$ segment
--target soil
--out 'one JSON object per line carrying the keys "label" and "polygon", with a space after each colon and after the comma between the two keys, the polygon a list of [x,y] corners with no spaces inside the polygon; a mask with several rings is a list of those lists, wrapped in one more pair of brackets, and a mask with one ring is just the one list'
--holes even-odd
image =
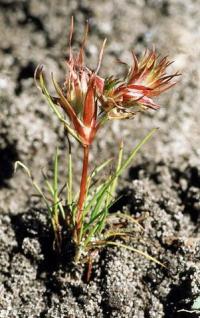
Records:
{"label": "soil", "polygon": [[[52,1],[24,0],[0,0],[0,206],[0,317],[49,318],[102,317],[159,318],[200,317],[200,238],[199,234],[200,210],[200,181],[199,148],[200,122],[199,114],[200,92],[200,45],[199,38],[200,2],[196,0],[132,0],[86,1],[59,0]],[[112,74],[114,69],[118,73],[122,71],[116,62],[117,58],[127,61],[133,48],[138,55],[146,48],[155,44],[158,51],[174,60],[171,71],[178,69],[182,72],[180,82],[158,100],[162,106],[159,111],[142,114],[133,120],[112,122],[100,131],[92,151],[91,166],[117,154],[120,139],[124,139],[127,154],[152,127],[159,127],[159,131],[141,151],[129,171],[121,178],[118,192],[120,199],[110,213],[121,211],[142,219],[143,233],[134,228],[135,236],[128,244],[156,258],[166,265],[165,269],[136,253],[117,248],[107,248],[99,252],[93,265],[92,277],[89,283],[85,283],[85,266],[74,266],[70,261],[70,252],[66,248],[60,256],[53,251],[53,237],[48,223],[46,211],[40,206],[29,181],[22,170],[13,173],[14,161],[20,160],[29,166],[35,179],[42,185],[42,168],[51,176],[52,159],[57,145],[60,150],[62,163],[60,172],[62,177],[65,166],[65,152],[67,145],[62,128],[36,89],[33,80],[34,69],[40,63],[45,64],[46,73],[53,71],[59,80],[65,75],[64,62],[68,30],[71,14],[75,19],[74,46],[79,45],[84,23],[89,18],[90,26],[90,36],[86,52],[87,61],[95,68],[99,48],[105,36],[108,40],[101,74]],[[81,153],[75,141],[72,148],[76,158],[76,176],[80,175]]]}

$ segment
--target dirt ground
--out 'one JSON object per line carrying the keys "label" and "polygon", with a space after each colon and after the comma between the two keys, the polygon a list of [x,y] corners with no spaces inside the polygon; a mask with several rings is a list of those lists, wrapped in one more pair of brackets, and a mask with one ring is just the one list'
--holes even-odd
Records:
{"label": "dirt ground", "polygon": [[[200,119],[199,115],[200,93],[200,0],[104,0],[100,1],[46,0],[0,0],[0,204],[0,317],[18,318],[74,318],[78,317],[158,318],[200,317],[200,242],[199,238],[200,206]],[[158,100],[162,106],[159,111],[139,115],[133,120],[112,122],[100,131],[92,151],[91,166],[117,153],[120,140],[124,140],[127,153],[152,127],[159,127],[159,131],[142,150],[126,175],[122,177],[118,192],[123,195],[112,212],[124,210],[137,217],[143,217],[144,234],[136,231],[134,240],[129,243],[157,258],[169,268],[163,269],[143,257],[122,249],[108,248],[100,252],[93,267],[93,273],[89,285],[84,282],[84,268],[70,265],[66,255],[56,256],[52,250],[52,235],[49,230],[46,213],[42,208],[38,209],[37,199],[32,196],[33,190],[26,175],[19,169],[14,175],[13,166],[15,161],[20,160],[29,166],[36,180],[42,182],[42,168],[51,174],[52,158],[57,145],[60,149],[62,161],[61,172],[65,169],[65,159],[66,141],[63,134],[63,130],[34,85],[33,78],[34,69],[40,63],[45,65],[46,73],[54,72],[56,78],[62,79],[65,73],[64,60],[67,54],[66,46],[71,14],[75,20],[74,46],[79,45],[85,21],[89,18],[90,36],[86,51],[88,64],[95,68],[98,51],[104,38],[108,39],[101,74],[106,75],[122,72],[116,61],[117,57],[128,62],[132,48],[139,56],[146,47],[156,46],[157,51],[175,61],[170,71],[179,70],[182,74],[179,83]],[[77,177],[80,170],[80,152],[75,141],[72,148],[76,158]]]}

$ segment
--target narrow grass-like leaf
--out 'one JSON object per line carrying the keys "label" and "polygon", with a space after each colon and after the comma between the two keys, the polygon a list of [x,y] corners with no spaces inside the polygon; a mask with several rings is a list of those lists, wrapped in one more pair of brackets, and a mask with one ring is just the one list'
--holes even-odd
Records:
{"label": "narrow grass-like leaf", "polygon": [[[103,216],[100,222],[99,223],[99,227],[97,233],[98,231],[98,235],[102,233],[102,232],[105,228],[106,223],[108,223],[108,218],[112,216],[110,214],[109,216],[109,211],[110,207],[118,201],[121,197],[118,197],[118,198],[112,201],[111,202],[110,200],[108,205],[108,200],[106,197],[106,206],[104,210]],[[110,196],[110,195],[107,191],[107,195]]]}
{"label": "narrow grass-like leaf", "polygon": [[167,267],[155,258],[149,255],[149,254],[132,247],[121,243],[111,241],[108,241],[107,240],[106,245],[110,245],[115,246],[126,249],[141,255],[148,259],[148,260],[152,261],[157,264],[163,267],[163,268],[167,268]]}
{"label": "narrow grass-like leaf", "polygon": [[88,189],[90,186],[91,180],[95,178],[109,163],[114,159],[112,158],[111,158],[107,160],[95,168],[91,174],[88,178]]}
{"label": "narrow grass-like leaf", "polygon": [[159,128],[153,128],[145,137],[142,141],[141,140],[129,155],[127,159],[122,163],[120,168],[116,173],[114,177],[115,178],[121,175],[125,169],[129,166],[131,162],[137,153],[141,148],[152,136],[157,130]]}
{"label": "narrow grass-like leaf", "polygon": [[[109,163],[114,159],[110,158],[94,169],[92,173],[88,178],[87,190],[87,194],[86,197],[88,202],[89,197],[89,193],[88,193],[91,188],[92,188],[94,184],[91,184],[92,179],[96,177]],[[85,207],[83,213],[83,220],[87,214],[90,210]],[[96,193],[101,189],[102,185],[98,186],[100,187],[96,187]]]}
{"label": "narrow grass-like leaf", "polygon": [[[73,204],[73,199],[77,200],[74,198],[73,191],[73,167],[72,152],[70,138],[67,132],[66,135],[68,142],[68,150],[67,163],[67,167],[66,186],[67,191],[66,196],[66,202],[68,207],[70,208],[71,216],[73,223],[74,224],[75,224],[76,218],[76,205]],[[76,202],[75,200],[74,202]]]}
{"label": "narrow grass-like leaf", "polygon": [[84,244],[84,246],[85,248],[92,239],[94,237],[99,225],[98,223],[92,227],[89,232],[86,239],[85,238]]}
{"label": "narrow grass-like leaf", "polygon": [[[113,181],[110,187],[110,190],[109,191],[111,195],[108,197],[108,201],[107,204],[109,204],[112,198],[113,197],[114,197],[116,189],[118,179],[119,175],[113,180]],[[121,142],[120,147],[118,159],[116,170],[116,176],[118,172],[121,167],[123,155],[123,142]]]}
{"label": "narrow grass-like leaf", "polygon": [[[99,223],[102,222],[103,219],[108,216],[109,218],[108,212],[110,207],[114,204],[120,199],[118,197],[117,199],[110,203],[111,204],[107,206],[103,209],[96,215],[92,218],[91,216],[89,222],[85,224],[84,225],[83,233],[85,233],[98,219],[98,217],[101,221],[97,222]],[[101,232],[101,230],[98,231]]]}
{"label": "narrow grass-like leaf", "polygon": [[116,237],[116,236],[120,237],[124,237],[124,236],[128,237],[132,237],[135,233],[131,232],[127,230],[127,232],[124,228],[124,230],[118,231],[108,231],[108,233],[104,234],[104,237],[106,240],[111,237]]}
{"label": "narrow grass-like leaf", "polygon": [[[43,172],[43,174],[47,188],[48,188],[50,195],[51,193],[52,199],[54,196],[54,191],[53,187],[49,181],[48,180],[45,174]],[[65,218],[65,212],[62,204],[59,199],[58,197],[58,202],[55,204],[58,204],[59,209],[63,218],[64,220]]]}
{"label": "narrow grass-like leaf", "polygon": [[[95,195],[94,193],[91,197],[91,200],[89,196],[87,198],[88,200],[86,201],[89,201],[84,208],[83,214],[84,218],[90,211],[92,211],[95,205],[98,200],[99,197],[101,196],[103,188],[105,187],[105,183],[101,184],[96,190]],[[106,182],[107,184],[107,181]]]}
{"label": "narrow grass-like leaf", "polygon": [[[96,231],[96,233],[101,233],[103,230],[105,226],[105,221],[108,214],[110,203],[114,196],[117,184],[118,177],[115,177],[113,181],[108,189],[108,191],[106,191],[106,195],[103,194],[103,195],[96,206],[92,214],[93,217],[93,215],[95,216],[98,211],[101,207],[102,204],[105,203],[105,207],[103,211],[103,214],[101,219],[98,223],[98,227]],[[123,154],[123,144],[121,141],[117,165],[116,170],[116,175],[121,166]]]}
{"label": "narrow grass-like leaf", "polygon": [[102,208],[103,203],[105,206],[105,208],[107,204],[106,204],[109,188],[110,187],[106,187],[97,200],[95,205],[92,211],[91,215],[91,219],[95,218],[98,213]]}
{"label": "narrow grass-like leaf", "polygon": [[108,214],[109,210],[106,208],[104,211],[103,217],[102,218],[98,224],[98,228],[97,228],[96,232],[98,235],[104,230],[106,222],[106,218]]}
{"label": "narrow grass-like leaf", "polygon": [[42,72],[40,72],[39,79],[39,83],[42,91],[46,98],[49,105],[52,110],[56,115],[58,118],[64,125],[67,131],[77,140],[81,143],[82,143],[81,139],[78,136],[74,130],[70,127],[68,122],[66,121],[62,115],[58,110],[56,105],[54,103],[51,96],[50,95],[46,87],[43,76]]}
{"label": "narrow grass-like leaf", "polygon": [[70,151],[68,154],[68,167],[67,171],[68,169],[67,180],[67,204],[70,205],[72,204],[73,197],[72,188],[73,175],[72,164],[72,156]]}
{"label": "narrow grass-like leaf", "polygon": [[46,205],[47,209],[49,213],[50,219],[52,216],[52,209],[46,197],[43,192],[38,185],[34,180],[34,179],[30,171],[26,165],[19,161],[17,161],[15,162],[14,171],[16,172],[18,166],[22,167],[29,177],[33,186],[35,189],[40,195],[43,199]]}
{"label": "narrow grass-like leaf", "polygon": [[62,115],[58,110],[56,106],[53,102],[51,97],[46,87],[44,79],[43,74],[41,71],[39,77],[39,82],[41,89],[47,100],[49,104],[49,105],[58,118],[58,119],[62,121],[63,120],[63,116]]}
{"label": "narrow grass-like leaf", "polygon": [[138,222],[139,221],[135,219],[130,215],[123,213],[118,212],[117,215],[109,215],[108,218],[112,218],[110,219],[119,217],[125,219],[126,219],[130,222],[136,224],[140,229],[144,231],[144,229],[142,225]]}
{"label": "narrow grass-like leaf", "polygon": [[28,167],[20,161],[16,161],[14,165],[14,173],[16,173],[18,166],[22,167],[27,174],[31,180],[32,182],[33,178],[32,175]]}
{"label": "narrow grass-like leaf", "polygon": [[54,161],[54,174],[53,178],[54,176],[53,185],[53,200],[54,204],[53,209],[53,214],[56,221],[58,224],[58,149],[56,149],[56,151]]}
{"label": "narrow grass-like leaf", "polygon": [[84,228],[83,232],[85,232],[90,229],[90,228],[94,226],[94,224],[98,222],[98,219],[102,218],[105,212],[104,213],[104,209],[102,210],[96,215],[92,218],[90,218],[89,222],[85,224],[84,223]]}

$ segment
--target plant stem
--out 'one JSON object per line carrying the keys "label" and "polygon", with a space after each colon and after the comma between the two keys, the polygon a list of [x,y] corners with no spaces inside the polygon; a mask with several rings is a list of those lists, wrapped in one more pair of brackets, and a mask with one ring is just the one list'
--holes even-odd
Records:
{"label": "plant stem", "polygon": [[87,188],[88,171],[89,155],[89,146],[84,146],[83,151],[84,149],[83,158],[82,174],[80,186],[80,192],[77,207],[76,225],[76,229],[78,233],[81,227],[82,221],[82,219],[83,207],[85,199]]}

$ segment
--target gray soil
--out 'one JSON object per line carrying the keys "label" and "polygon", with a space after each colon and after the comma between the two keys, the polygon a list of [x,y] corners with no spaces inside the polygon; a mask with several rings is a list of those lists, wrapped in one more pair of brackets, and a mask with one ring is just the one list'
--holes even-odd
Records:
{"label": "gray soil", "polygon": [[[133,318],[159,318],[200,317],[198,306],[200,294],[200,241],[199,237],[200,185],[199,145],[200,125],[199,109],[200,101],[200,26],[200,0],[128,0],[90,1],[56,0],[52,1],[24,0],[0,0],[0,206],[0,317],[47,318],[104,317]],[[33,190],[24,172],[20,170],[13,174],[13,165],[16,160],[20,160],[29,166],[36,180],[42,184],[42,168],[51,175],[52,158],[57,144],[62,154],[61,176],[65,166],[66,142],[62,128],[34,86],[32,73],[39,63],[45,64],[47,73],[53,71],[58,79],[65,75],[64,62],[69,22],[72,14],[75,18],[75,29],[74,42],[75,46],[80,42],[84,21],[89,18],[91,31],[86,53],[89,64],[95,67],[99,48],[104,37],[109,38],[101,74],[118,73],[122,71],[116,63],[116,57],[127,61],[133,48],[138,55],[153,43],[161,54],[168,55],[175,61],[171,71],[179,69],[183,74],[179,82],[173,89],[162,96],[159,101],[162,107],[158,112],[142,114],[132,121],[112,122],[101,130],[93,147],[91,159],[91,166],[117,154],[119,142],[123,137],[126,147],[126,153],[153,127],[160,127],[159,131],[142,150],[126,175],[122,178],[118,191],[120,199],[110,212],[125,211],[136,217],[142,217],[143,233],[133,226],[134,238],[126,243],[156,258],[166,265],[164,269],[140,255],[123,249],[109,248],[100,251],[94,263],[90,283],[85,283],[85,267],[70,264],[70,246],[59,256],[52,249],[53,238],[48,223],[46,211],[39,205],[38,198],[32,196]],[[80,170],[81,154],[75,141],[73,147],[76,160],[77,177]]]}

